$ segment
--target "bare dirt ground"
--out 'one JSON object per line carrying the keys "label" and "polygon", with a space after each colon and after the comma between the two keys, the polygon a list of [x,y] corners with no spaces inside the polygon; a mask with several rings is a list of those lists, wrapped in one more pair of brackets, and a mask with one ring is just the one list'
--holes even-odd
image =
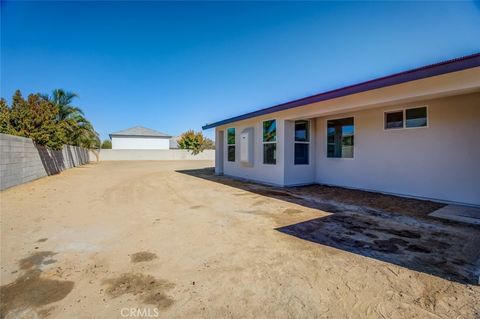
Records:
{"label": "bare dirt ground", "polygon": [[479,271],[480,228],[435,219],[426,215],[441,206],[435,203],[401,199],[396,197],[317,186],[287,189],[271,188],[212,175],[211,162],[103,162],[84,166],[1,192],[1,283],[0,298],[2,318],[123,318],[130,308],[144,310],[143,316],[169,318],[214,317],[335,318],[480,318],[480,286],[465,284]]}

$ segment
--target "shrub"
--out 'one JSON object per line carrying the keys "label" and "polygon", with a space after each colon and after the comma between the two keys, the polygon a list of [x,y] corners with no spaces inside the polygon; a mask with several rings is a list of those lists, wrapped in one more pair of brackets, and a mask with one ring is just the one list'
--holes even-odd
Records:
{"label": "shrub", "polygon": [[107,139],[103,141],[101,145],[101,148],[104,149],[110,149],[112,148],[112,144],[111,140]]}
{"label": "shrub", "polygon": [[210,139],[204,137],[202,132],[195,132],[194,130],[190,130],[183,133],[178,141],[179,148],[184,149],[191,150],[193,155],[196,155],[206,149],[214,149],[214,142]]}

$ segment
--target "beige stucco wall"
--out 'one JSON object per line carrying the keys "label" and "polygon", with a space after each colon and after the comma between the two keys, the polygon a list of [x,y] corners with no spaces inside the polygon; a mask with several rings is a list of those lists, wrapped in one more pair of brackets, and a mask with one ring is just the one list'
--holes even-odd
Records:
{"label": "beige stucco wall", "polygon": [[[223,174],[274,185],[301,185],[310,184],[315,182],[315,167],[316,163],[315,158],[315,135],[314,133],[315,121],[311,121],[310,126],[310,160],[308,165],[294,165],[294,121],[287,120],[277,114],[277,116],[265,116],[242,122],[217,128],[217,141],[220,133],[223,137],[223,148],[221,143],[217,143],[216,172],[220,173],[218,161],[222,160],[220,154],[223,154]],[[269,164],[263,164],[263,121],[276,119],[277,131],[277,157],[275,165]],[[240,162],[240,135],[243,130],[253,128],[253,150],[254,156],[253,166],[245,165]],[[235,162],[229,162],[227,154],[227,129],[231,127],[236,128],[236,151]]]}
{"label": "beige stucco wall", "polygon": [[[480,170],[477,165],[480,161],[479,145],[480,131],[480,67],[373,90],[281,111],[216,127],[217,140],[221,132],[225,143],[217,143],[216,172],[275,185],[297,185],[317,182],[378,191],[480,205]],[[326,119],[347,116],[355,115],[355,159],[326,159]],[[429,127],[425,128],[383,131],[383,111],[426,104],[429,106]],[[294,166],[293,161],[293,122],[301,119],[311,120],[314,130],[310,153],[310,165]],[[277,165],[263,165],[262,121],[277,119]],[[242,130],[251,126],[254,130],[254,167],[245,167],[239,163],[239,135]],[[237,162],[227,162],[226,130],[230,127],[237,128]]]}
{"label": "beige stucco wall", "polygon": [[[167,161],[172,160],[206,160],[213,161],[215,157],[215,150],[205,150],[194,156],[190,151],[182,149],[158,150],[142,150],[136,149],[132,150],[124,149],[101,149],[98,155],[98,161],[129,161],[152,160],[163,160]],[[94,152],[90,152],[90,161],[97,161],[97,157]]]}
{"label": "beige stucco wall", "polygon": [[[278,185],[296,185],[314,183],[321,183],[419,197],[471,204],[480,206],[480,149],[478,141],[480,137],[480,92],[448,97],[404,103],[395,103],[385,106],[315,118],[311,119],[311,126],[310,165],[293,165],[293,120],[287,119],[292,114],[281,112],[223,126],[217,128],[217,133],[221,132],[224,137],[223,150],[217,142],[217,152],[223,152],[223,174]],[[326,157],[326,119],[355,116],[355,155],[353,159],[335,159]],[[384,111],[419,106],[428,105],[428,127],[423,128],[392,130],[384,130]],[[269,119],[277,119],[277,165],[263,165],[262,122]],[[239,136],[244,128],[254,128],[254,167],[243,166],[239,161]],[[236,127],[236,162],[227,162],[226,131],[228,127]]]}
{"label": "beige stucco wall", "polygon": [[[414,196],[480,205],[480,93],[471,94],[403,104],[396,104],[385,107],[345,113],[316,119],[317,152],[316,182]],[[355,132],[354,159],[326,158],[326,119],[354,116]],[[384,111],[424,105],[428,105],[428,127],[423,128],[392,130],[384,130]]]}
{"label": "beige stucco wall", "polygon": [[284,138],[285,144],[284,146],[285,150],[284,159],[285,157],[284,176],[284,185],[289,186],[311,184],[316,182],[316,162],[317,164],[316,155],[316,138],[315,129],[316,123],[315,119],[309,120],[310,132],[309,155],[309,165],[295,165],[294,160],[295,131],[294,130],[295,121],[289,120],[285,120],[285,133]]}
{"label": "beige stucco wall", "polygon": [[[265,116],[265,117],[252,119],[251,121],[243,121],[240,123],[233,123],[233,125],[229,125],[217,128],[217,132],[223,132],[224,140],[223,150],[217,142],[217,152],[223,152],[223,174],[275,185],[284,185],[284,149],[283,151],[284,144],[279,141],[283,141],[284,131],[284,121],[278,118]],[[263,120],[277,119],[277,160],[276,165],[263,164],[263,153],[262,130]],[[243,130],[248,128],[253,128],[253,137],[254,145],[253,149],[254,155],[254,162],[253,166],[246,166],[240,163],[240,135]],[[233,126],[236,130],[236,151],[235,162],[229,162],[227,154],[227,129]]]}

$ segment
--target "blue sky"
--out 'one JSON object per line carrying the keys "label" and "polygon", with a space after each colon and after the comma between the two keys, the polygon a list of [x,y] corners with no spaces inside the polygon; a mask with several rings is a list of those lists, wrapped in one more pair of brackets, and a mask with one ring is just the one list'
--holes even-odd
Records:
{"label": "blue sky", "polygon": [[[17,88],[23,93],[48,92],[55,88],[62,88],[79,93],[80,97],[76,102],[84,111],[102,137],[107,139],[108,133],[136,125],[141,125],[176,135],[188,129],[200,130],[204,124],[294,99],[430,63],[480,51],[480,2],[342,2],[265,3],[178,2],[174,3],[152,2],[1,2],[1,96],[9,100]],[[213,131],[209,130],[206,135],[213,137]]]}

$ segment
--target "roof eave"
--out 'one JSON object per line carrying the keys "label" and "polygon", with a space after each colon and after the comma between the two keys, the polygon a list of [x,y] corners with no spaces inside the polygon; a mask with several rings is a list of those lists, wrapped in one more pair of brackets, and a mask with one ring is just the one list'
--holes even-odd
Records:
{"label": "roof eave", "polygon": [[202,126],[203,130],[255,117],[285,110],[314,103],[372,90],[427,78],[431,77],[464,70],[480,66],[480,53],[470,55],[458,58],[394,74],[349,86],[306,97],[245,114]]}

